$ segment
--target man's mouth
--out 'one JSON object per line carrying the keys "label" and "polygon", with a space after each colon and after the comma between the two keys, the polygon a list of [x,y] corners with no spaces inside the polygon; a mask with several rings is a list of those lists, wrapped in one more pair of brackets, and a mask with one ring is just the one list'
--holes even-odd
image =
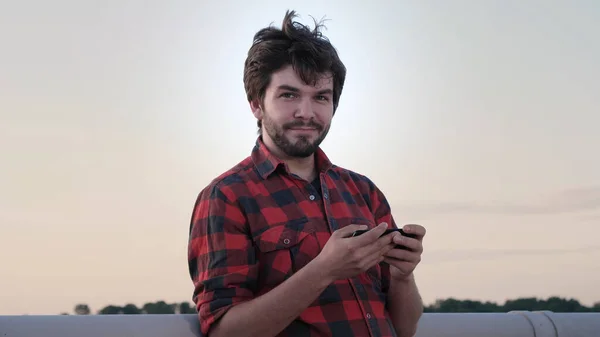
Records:
{"label": "man's mouth", "polygon": [[318,133],[318,129],[314,128],[291,128],[288,130],[295,134],[299,134],[310,135],[317,133]]}

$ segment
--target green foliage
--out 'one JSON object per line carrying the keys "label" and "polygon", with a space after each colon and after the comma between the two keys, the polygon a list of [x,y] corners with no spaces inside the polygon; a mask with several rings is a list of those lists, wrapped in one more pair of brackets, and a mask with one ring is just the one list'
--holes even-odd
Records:
{"label": "green foliage", "polygon": [[77,304],[74,309],[75,314],[80,315],[88,315],[92,312],[87,304]]}
{"label": "green foliage", "polygon": [[135,304],[127,304],[123,307],[122,308],[122,313],[125,314],[142,314],[144,313],[142,309],[138,308]]}
{"label": "green foliage", "polygon": [[143,309],[144,313],[149,314],[175,314],[178,306],[178,304],[167,304],[166,302],[162,301],[157,301],[159,302],[151,303],[146,303],[143,307]]}
{"label": "green foliage", "polygon": [[98,312],[98,314],[105,315],[110,315],[123,314],[123,308],[119,306],[111,305],[105,307]]}
{"label": "green foliage", "polygon": [[144,314],[192,314],[197,313],[195,309],[189,302],[175,303],[167,303],[161,300],[161,301],[145,303],[143,306],[139,307],[131,303],[125,304],[124,306],[110,305],[106,306],[98,311],[97,314],[102,315],[119,315],[123,314],[127,315]]}
{"label": "green foliage", "polygon": [[600,301],[591,307],[587,307],[581,304],[576,299],[568,299],[557,297],[551,297],[546,300],[532,297],[530,298],[520,298],[512,300],[508,300],[502,305],[492,302],[484,302],[469,300],[460,300],[452,298],[441,300],[437,300],[434,304],[425,307],[425,312],[445,313],[460,312],[491,312],[528,311],[541,311],[564,312],[600,312]]}
{"label": "green foliage", "polygon": [[[546,310],[556,312],[600,312],[600,302],[595,303],[592,307],[587,307],[581,304],[577,300],[557,297],[551,297],[547,299],[540,299],[532,297],[508,300],[503,304],[499,304],[492,302],[484,302],[472,300],[463,300],[452,298],[437,300],[432,304],[424,308],[424,312],[445,313],[464,313],[468,312],[472,313],[483,312],[504,312],[524,310],[533,311],[542,311]],[[123,306],[109,305],[99,310],[96,314],[103,315],[132,314],[195,314],[196,310],[194,305],[188,302],[174,303],[169,303],[162,301],[146,303],[140,307],[130,303]],[[77,304],[74,310],[75,314],[82,315],[90,314],[91,311],[86,304]]]}

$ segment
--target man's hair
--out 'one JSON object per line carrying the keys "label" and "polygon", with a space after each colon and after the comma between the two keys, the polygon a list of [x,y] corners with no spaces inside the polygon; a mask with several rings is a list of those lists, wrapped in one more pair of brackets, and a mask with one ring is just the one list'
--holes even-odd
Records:
{"label": "man's hair", "polygon": [[[272,73],[290,64],[303,81],[310,85],[315,85],[322,75],[327,72],[331,72],[333,79],[333,108],[334,114],[338,106],[346,75],[346,69],[339,57],[336,50],[331,44],[327,38],[323,36],[320,30],[324,25],[315,21],[315,26],[312,31],[307,26],[292,20],[296,17],[295,11],[287,11],[280,29],[271,26],[261,29],[254,35],[253,44],[249,50],[245,63],[243,80],[248,102],[257,99],[261,104],[264,99],[266,89],[270,82]],[[262,124],[260,120],[256,123],[260,129]]]}

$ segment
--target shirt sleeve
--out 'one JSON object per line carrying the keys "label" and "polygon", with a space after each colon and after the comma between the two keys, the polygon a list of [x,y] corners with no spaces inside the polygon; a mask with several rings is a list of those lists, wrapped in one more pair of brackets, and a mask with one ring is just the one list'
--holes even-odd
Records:
{"label": "shirt sleeve", "polygon": [[190,226],[188,246],[188,260],[190,276],[194,284],[193,300],[199,315],[201,334],[207,335],[212,325],[226,313],[233,306],[253,298],[255,293],[257,276],[257,264],[250,234],[247,229],[245,217],[239,206],[226,197],[224,191],[227,187],[220,188],[216,185],[211,185],[203,190],[199,195],[194,206]]}

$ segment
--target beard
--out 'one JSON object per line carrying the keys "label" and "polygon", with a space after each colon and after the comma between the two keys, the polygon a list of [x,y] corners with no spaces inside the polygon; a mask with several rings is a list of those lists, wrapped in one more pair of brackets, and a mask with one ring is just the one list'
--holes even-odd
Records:
{"label": "beard", "polygon": [[[302,158],[306,158],[312,155],[318,148],[329,132],[330,125],[324,126],[312,120],[307,123],[300,121],[291,122],[280,126],[278,125],[265,114],[263,120],[264,129],[277,147],[285,154],[290,157]],[[308,127],[315,128],[318,133],[317,138],[311,142],[310,137],[302,136],[297,137],[297,141],[294,141],[285,133],[290,129],[296,127]]]}

